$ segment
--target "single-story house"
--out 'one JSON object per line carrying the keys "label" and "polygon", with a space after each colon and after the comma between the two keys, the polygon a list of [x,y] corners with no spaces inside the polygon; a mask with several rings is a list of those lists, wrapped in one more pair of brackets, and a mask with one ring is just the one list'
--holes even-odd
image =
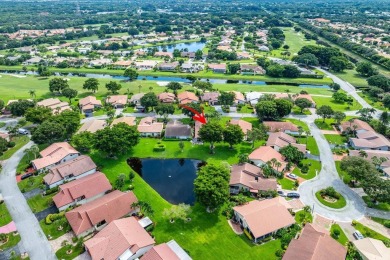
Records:
{"label": "single-story house", "polygon": [[59,211],[63,211],[72,206],[85,204],[96,199],[105,195],[108,191],[112,190],[112,186],[104,174],[100,172],[97,172],[67,183],[63,184],[59,186],[59,192],[52,198],[55,204]]}
{"label": "single-story house", "polygon": [[113,126],[114,125],[121,123],[125,123],[130,126],[135,126],[136,124],[136,119],[135,117],[129,116],[130,117],[122,116],[124,117],[115,118],[112,123],[111,125]]}
{"label": "single-story house", "polygon": [[202,70],[203,70],[203,66],[197,63],[185,62],[181,65],[181,71],[183,72],[192,73],[196,73]]}
{"label": "single-story house", "polygon": [[[144,228],[140,225],[135,217],[126,218],[115,220],[110,223],[92,238],[84,242],[86,250],[90,255],[93,260],[106,260],[123,259],[130,260],[137,259],[153,248],[155,241]],[[152,258],[156,260],[160,258]]]}
{"label": "single-story house", "polygon": [[230,52],[234,51],[233,50],[229,45],[219,45],[218,47],[217,45],[217,50],[225,51]]}
{"label": "single-story house", "polygon": [[152,70],[158,63],[157,61],[151,60],[143,60],[141,61],[136,61],[134,64],[134,65],[137,70]]}
{"label": "single-story house", "polygon": [[141,98],[146,94],[144,93],[138,93],[133,95],[132,95],[130,99],[129,98],[129,103],[133,105],[135,105],[136,109],[141,110],[145,109],[144,108],[141,104]]}
{"label": "single-story house", "polygon": [[389,151],[390,149],[390,141],[384,136],[374,131],[367,131],[363,132],[357,133],[357,138],[350,138],[349,141],[350,147],[351,145],[354,149],[371,150],[378,150]]}
{"label": "single-story house", "polygon": [[353,130],[357,133],[363,133],[369,131],[374,132],[375,130],[366,122],[359,119],[353,119],[351,122],[347,121],[342,122],[339,127],[340,129],[340,131],[344,132],[348,130],[349,129]]}
{"label": "single-story house", "polygon": [[81,155],[73,159],[60,164],[56,166],[50,168],[49,173],[44,177],[44,181],[47,187],[50,188],[56,187],[66,182],[81,178],[88,175],[95,173],[97,167],[90,157],[85,155]]}
{"label": "single-story house", "polygon": [[106,121],[92,118],[92,119],[85,122],[80,128],[77,132],[78,133],[85,132],[89,132],[94,133],[98,131],[99,130],[104,129],[107,125]]}
{"label": "single-story house", "polygon": [[169,242],[161,244],[155,246],[151,249],[142,257],[141,256],[141,260],[190,260],[192,259],[187,253],[175,240],[170,240]]}
{"label": "single-story house", "polygon": [[344,260],[347,254],[347,249],[337,241],[330,236],[328,231],[321,227],[317,226],[313,224],[307,223],[304,227],[301,233],[297,239],[292,239],[282,259],[285,260],[308,260],[321,259]]}
{"label": "single-story house", "polygon": [[68,102],[62,101],[61,101],[57,98],[48,98],[50,99],[46,99],[39,102],[37,102],[37,106],[41,106],[49,108],[54,112],[52,113],[60,113],[65,110],[71,110],[71,109]]}
{"label": "single-story house", "polygon": [[193,59],[195,58],[195,52],[181,52],[181,57]]}
{"label": "single-story house", "polygon": [[[372,162],[373,157],[381,158],[385,158],[387,160],[381,164],[380,167],[382,169],[390,168],[390,151],[374,150],[364,150],[366,156],[362,157],[363,158],[371,162]],[[361,157],[360,150],[350,150],[349,152],[349,156],[356,156]]]}
{"label": "single-story house", "polygon": [[174,103],[176,98],[176,96],[172,93],[166,92],[162,92],[164,93],[160,93],[158,96],[159,101],[163,103]]}
{"label": "single-story house", "polygon": [[140,136],[147,137],[160,137],[163,130],[164,124],[162,123],[157,122],[157,119],[152,117],[144,117],[146,118],[142,118],[137,128],[140,133]]}
{"label": "single-story house", "polygon": [[251,57],[250,53],[246,52],[237,52],[237,59],[241,60],[246,59],[250,59]]}
{"label": "single-story house", "polygon": [[210,105],[214,105],[213,106],[218,104],[218,98],[220,94],[221,93],[214,91],[216,92],[206,92],[201,95],[201,98],[202,102],[206,102]]}
{"label": "single-story house", "polygon": [[237,194],[241,191],[249,191],[256,195],[260,191],[277,190],[277,183],[276,179],[270,178],[264,178],[262,173],[262,169],[254,165],[247,163],[237,164],[231,167],[231,173],[229,185],[230,187],[230,193]]}
{"label": "single-story house", "polygon": [[122,192],[118,190],[115,190],[95,200],[77,207],[70,211],[65,213],[65,215],[74,233],[78,237],[83,237],[94,231],[99,231],[108,224],[115,220],[132,214],[137,210],[131,207],[132,204],[138,201],[136,197],[132,191],[126,192]]}
{"label": "single-story house", "polygon": [[226,73],[226,64],[208,64],[208,68],[214,72],[215,73]]}
{"label": "single-story house", "polygon": [[245,97],[241,92],[235,91],[230,91],[235,94],[234,103],[236,105],[241,104],[245,104]]}
{"label": "single-story house", "polygon": [[178,66],[179,66],[179,62],[163,62],[159,64],[157,65],[159,66],[157,66],[159,70],[164,71],[175,71]]}
{"label": "single-story house", "polygon": [[96,99],[96,97],[92,96],[88,96],[79,100],[79,106],[82,112],[86,114],[90,114],[93,113],[94,109],[95,109],[102,106],[102,105],[101,101]]}
{"label": "single-story house", "polygon": [[257,104],[258,102],[258,101],[263,94],[264,93],[258,92],[249,92],[247,93],[246,94],[246,101],[250,103],[253,106]]}
{"label": "single-story house", "polygon": [[271,147],[269,146],[261,146],[255,150],[248,156],[249,160],[255,164],[255,165],[260,167],[261,166],[274,158],[281,163],[282,163],[282,166],[277,170],[281,169],[285,169],[284,168],[286,164],[285,162],[285,158],[277,151]]}
{"label": "single-story house", "polygon": [[305,154],[306,152],[306,145],[304,144],[299,144],[297,143],[295,138],[283,132],[277,132],[273,133],[270,133],[267,141],[266,145],[271,147],[277,151],[286,146],[291,145],[295,147],[300,151]]}
{"label": "single-story house", "polygon": [[113,68],[123,68],[125,69],[129,67],[132,63],[132,61],[130,60],[121,60],[114,62],[112,65]]}
{"label": "single-story house", "polygon": [[363,260],[385,260],[390,259],[390,248],[386,247],[382,241],[368,237],[363,239],[357,240],[352,242],[359,253]]}
{"label": "single-story house", "polygon": [[242,130],[244,134],[244,138],[246,141],[247,137],[247,133],[252,130],[252,125],[251,123],[244,120],[238,119],[232,119],[228,122],[233,125],[238,125]]}
{"label": "single-story house", "polygon": [[165,138],[184,139],[190,139],[192,136],[192,128],[188,125],[182,123],[182,122],[175,120],[167,123],[165,131]]}
{"label": "single-story house", "polygon": [[27,60],[22,63],[24,65],[35,65],[40,63],[42,59],[41,57],[33,57]]}
{"label": "single-story house", "polygon": [[289,227],[295,223],[295,220],[288,210],[290,207],[283,197],[276,197],[276,198],[263,200],[261,201],[255,200],[243,205],[234,207],[234,218],[241,226],[248,235],[252,238],[255,243],[259,242],[263,239],[276,233],[278,230]]}
{"label": "single-story house", "polygon": [[32,160],[32,165],[35,170],[39,171],[43,171],[49,169],[54,166],[68,161],[80,156],[80,153],[75,149],[67,142],[60,142],[58,143],[54,143],[48,147],[43,150],[39,153],[41,157],[34,160]]}
{"label": "single-story house", "polygon": [[180,104],[196,103],[199,102],[199,98],[195,95],[195,93],[187,91],[186,91],[179,93],[177,96],[178,99]]}
{"label": "single-story house", "polygon": [[111,105],[116,109],[118,108],[122,108],[126,106],[128,102],[128,98],[127,95],[114,95],[112,96],[108,96],[106,99],[106,103],[110,104]]}
{"label": "single-story house", "polygon": [[251,64],[241,64],[240,66],[240,70],[242,75],[264,75],[266,72],[262,67],[257,65]]}
{"label": "single-story house", "polygon": [[297,135],[299,134],[298,127],[292,123],[288,121],[286,122],[265,121],[262,123],[267,127],[268,131],[268,134],[276,132],[283,132],[287,134]]}
{"label": "single-story house", "polygon": [[163,57],[161,58],[167,57],[171,59],[173,59],[173,53],[169,52],[164,52],[160,51],[162,52],[155,52],[154,57]]}

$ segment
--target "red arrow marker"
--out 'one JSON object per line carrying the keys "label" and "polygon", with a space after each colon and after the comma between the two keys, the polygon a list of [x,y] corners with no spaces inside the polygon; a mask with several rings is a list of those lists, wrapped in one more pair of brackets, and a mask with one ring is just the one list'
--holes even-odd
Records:
{"label": "red arrow marker", "polygon": [[203,112],[203,108],[201,113],[194,109],[185,105],[179,105],[179,107],[181,107],[190,111],[195,114],[192,118],[197,121],[198,121],[203,124],[206,124],[207,122]]}

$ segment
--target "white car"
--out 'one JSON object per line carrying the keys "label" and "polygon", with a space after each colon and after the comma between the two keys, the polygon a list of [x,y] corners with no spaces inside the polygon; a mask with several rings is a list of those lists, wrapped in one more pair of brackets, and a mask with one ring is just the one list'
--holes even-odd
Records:
{"label": "white car", "polygon": [[358,240],[365,238],[364,237],[361,233],[360,231],[356,230],[355,230],[353,234],[354,237]]}
{"label": "white car", "polygon": [[28,135],[29,132],[25,129],[21,128],[19,130],[18,128],[18,133],[24,135]]}
{"label": "white car", "polygon": [[297,180],[298,178],[295,174],[291,173],[290,173],[286,175],[288,176],[287,177],[291,178],[292,179]]}

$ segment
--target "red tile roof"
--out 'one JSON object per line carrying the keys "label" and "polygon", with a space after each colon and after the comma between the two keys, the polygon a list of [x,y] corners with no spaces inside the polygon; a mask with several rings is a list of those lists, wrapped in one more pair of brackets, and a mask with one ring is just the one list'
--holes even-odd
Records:
{"label": "red tile roof", "polygon": [[56,163],[60,162],[62,159],[71,154],[79,154],[79,152],[72,147],[69,143],[65,142],[61,142],[59,143],[55,143],[51,145],[45,149],[40,152],[40,155],[43,157],[33,160],[32,162],[37,170],[39,170]]}
{"label": "red tile roof", "polygon": [[244,120],[235,119],[231,119],[230,122],[230,124],[235,125],[241,126],[240,127],[245,135],[247,134],[247,132],[252,130],[252,124]]}
{"label": "red tile roof", "polygon": [[144,255],[141,259],[144,260],[180,260],[180,259],[169,246],[165,243],[163,244],[162,244],[155,246]]}

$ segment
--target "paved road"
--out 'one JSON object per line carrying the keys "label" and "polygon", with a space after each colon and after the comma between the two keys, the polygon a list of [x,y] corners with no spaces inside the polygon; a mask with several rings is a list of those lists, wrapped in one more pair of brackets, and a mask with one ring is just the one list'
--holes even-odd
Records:
{"label": "paved road", "polygon": [[18,188],[15,177],[16,169],[17,165],[24,155],[24,150],[32,146],[34,142],[30,142],[16,152],[11,158],[7,160],[0,174],[0,191],[4,198],[5,202],[13,220],[16,224],[17,229],[21,236],[21,241],[19,245],[22,252],[27,252],[32,260],[46,260],[56,259],[56,258],[47,239],[42,230],[35,216],[31,211],[24,197]]}

